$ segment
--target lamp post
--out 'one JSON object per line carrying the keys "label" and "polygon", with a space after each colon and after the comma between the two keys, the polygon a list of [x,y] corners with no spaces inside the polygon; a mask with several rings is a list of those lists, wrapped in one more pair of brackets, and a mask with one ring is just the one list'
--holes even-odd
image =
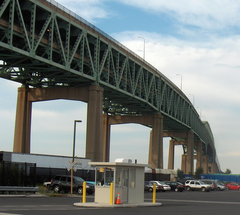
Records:
{"label": "lamp post", "polygon": [[138,36],[136,37],[138,38],[142,38],[144,42],[143,53],[143,58],[145,61],[145,38]]}
{"label": "lamp post", "polygon": [[180,88],[182,92],[182,76],[183,75],[178,74],[176,74],[176,75],[181,77],[181,83]]}
{"label": "lamp post", "polygon": [[193,108],[194,106],[194,95],[192,94],[188,94],[192,96],[193,96]]}
{"label": "lamp post", "polygon": [[76,132],[76,123],[79,122],[83,122],[80,120],[74,120],[74,128],[73,143],[73,154],[72,159],[71,174],[71,195],[73,192],[73,168],[74,164],[75,150],[75,146]]}
{"label": "lamp post", "polygon": [[201,120],[201,111],[200,107],[196,107],[199,109],[199,116]]}

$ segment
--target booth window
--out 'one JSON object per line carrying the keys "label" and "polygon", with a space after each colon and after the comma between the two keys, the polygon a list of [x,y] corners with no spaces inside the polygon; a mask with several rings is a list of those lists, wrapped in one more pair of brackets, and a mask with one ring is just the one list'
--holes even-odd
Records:
{"label": "booth window", "polygon": [[128,187],[129,173],[128,175],[129,169],[123,168],[117,168],[116,173],[116,186],[121,187]]}
{"label": "booth window", "polygon": [[135,187],[136,179],[136,169],[135,168],[131,168],[130,171],[130,185],[133,189]]}
{"label": "booth window", "polygon": [[110,186],[111,182],[113,182],[113,180],[114,170],[111,168],[98,167],[96,173],[96,183],[97,181],[96,185],[99,186]]}

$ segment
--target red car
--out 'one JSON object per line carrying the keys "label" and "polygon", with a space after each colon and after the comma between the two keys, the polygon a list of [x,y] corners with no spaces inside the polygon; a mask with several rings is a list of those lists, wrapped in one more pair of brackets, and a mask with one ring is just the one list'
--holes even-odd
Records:
{"label": "red car", "polygon": [[228,184],[227,185],[227,190],[240,190],[240,185],[239,185],[235,183],[230,183]]}

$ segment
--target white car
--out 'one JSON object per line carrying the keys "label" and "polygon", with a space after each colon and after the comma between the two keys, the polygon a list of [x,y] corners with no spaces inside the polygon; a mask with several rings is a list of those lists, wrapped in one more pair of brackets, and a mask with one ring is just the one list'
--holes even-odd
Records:
{"label": "white car", "polygon": [[156,185],[161,185],[163,188],[162,192],[163,190],[163,192],[171,190],[171,187],[168,185],[160,181],[151,181],[152,183],[156,183]]}
{"label": "white car", "polygon": [[203,192],[207,191],[208,192],[210,191],[212,187],[210,185],[206,184],[199,180],[187,180],[185,183],[185,187],[187,191],[194,190],[201,190]]}
{"label": "white car", "polygon": [[49,190],[50,190],[51,182],[44,182],[43,185],[45,187]]}

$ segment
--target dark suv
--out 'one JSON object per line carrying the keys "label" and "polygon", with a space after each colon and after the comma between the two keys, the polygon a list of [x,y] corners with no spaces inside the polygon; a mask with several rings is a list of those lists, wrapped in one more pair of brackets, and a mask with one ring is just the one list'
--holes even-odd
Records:
{"label": "dark suv", "polygon": [[[71,176],[67,175],[57,175],[59,176],[55,176],[53,180],[51,180],[51,188],[54,192],[58,192],[62,191],[67,192],[71,191]],[[84,180],[81,177],[73,176],[73,191],[77,192],[78,194],[82,194],[83,192],[83,184]],[[93,184],[87,183],[86,184],[86,191],[89,195],[90,194],[94,193],[95,189],[95,187]]]}

